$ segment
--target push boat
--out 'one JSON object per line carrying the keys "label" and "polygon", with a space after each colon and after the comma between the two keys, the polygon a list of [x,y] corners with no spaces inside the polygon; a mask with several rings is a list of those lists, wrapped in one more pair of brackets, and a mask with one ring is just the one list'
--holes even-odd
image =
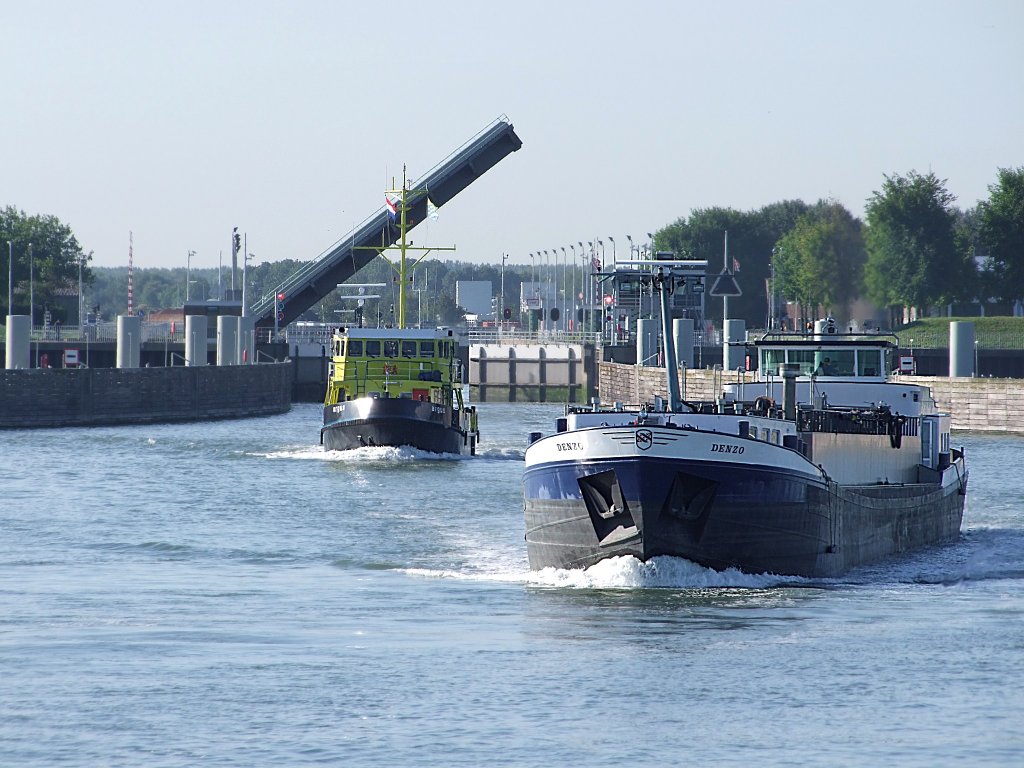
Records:
{"label": "push boat", "polygon": [[[408,251],[454,250],[450,248],[414,248],[407,240],[407,214],[414,204],[403,173],[403,183],[396,199],[388,198],[388,208],[394,212],[394,225],[400,228],[400,236],[395,247],[401,254],[395,267],[399,289],[397,327],[362,328],[362,302],[357,310],[358,327],[339,327],[333,334],[320,440],[326,450],[344,450],[373,446],[405,446],[429,452],[474,455],[480,437],[475,406],[466,405],[463,398],[464,373],[458,337],[448,328],[407,328],[405,320],[405,288],[411,268],[406,259]],[[388,246],[379,246],[382,257]]]}
{"label": "push boat", "polygon": [[939,412],[928,387],[888,379],[895,337],[839,333],[833,320],[816,322],[814,335],[796,336],[770,333],[749,345],[759,361],[756,380],[725,385],[717,401],[691,402],[680,397],[666,298],[679,276],[663,268],[649,278],[660,295],[668,396],[640,406],[568,406],[552,435],[533,434],[525,455],[524,510],[530,568],[584,568],[609,557],[632,556],[642,561],[661,555],[681,557],[709,568],[818,578],[838,576],[854,567],[927,546],[955,540],[959,536],[968,477],[963,449],[950,448],[950,415]]}

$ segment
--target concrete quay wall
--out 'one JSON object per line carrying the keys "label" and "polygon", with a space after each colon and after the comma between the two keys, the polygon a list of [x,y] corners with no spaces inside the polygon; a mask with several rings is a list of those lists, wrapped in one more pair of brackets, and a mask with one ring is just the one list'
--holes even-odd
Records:
{"label": "concrete quay wall", "polygon": [[25,428],[157,423],[252,417],[287,412],[291,405],[293,367],[290,362],[240,366],[158,367],[129,369],[32,369],[0,371],[0,428]]}
{"label": "concrete quay wall", "polygon": [[[953,430],[1006,432],[1024,434],[1024,379],[923,376],[899,376],[891,380],[929,386],[939,409],[951,414]],[[647,367],[601,362],[598,373],[599,394],[603,403],[621,401],[625,403],[653,402],[655,395],[667,397],[666,375],[663,368]],[[680,387],[685,392],[684,400],[711,400],[720,395],[722,384],[743,381],[741,374],[703,369],[687,369],[684,382],[680,377]],[[754,381],[756,373],[747,373],[746,381]]]}
{"label": "concrete quay wall", "polygon": [[469,346],[468,371],[471,399],[478,402],[497,401],[572,402],[577,403],[586,402],[593,388],[595,359],[595,354],[593,345],[554,342],[534,343],[513,341],[508,343],[479,344],[475,342]]}

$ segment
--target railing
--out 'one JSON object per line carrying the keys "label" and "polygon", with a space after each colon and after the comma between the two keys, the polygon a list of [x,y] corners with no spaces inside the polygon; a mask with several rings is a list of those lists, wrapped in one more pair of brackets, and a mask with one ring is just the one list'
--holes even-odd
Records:
{"label": "railing", "polygon": [[561,343],[570,344],[601,343],[602,334],[595,332],[583,332],[552,330],[526,331],[518,330],[508,330],[497,328],[469,328],[461,335],[467,343],[488,344],[500,343],[505,344],[518,342],[529,343]]}

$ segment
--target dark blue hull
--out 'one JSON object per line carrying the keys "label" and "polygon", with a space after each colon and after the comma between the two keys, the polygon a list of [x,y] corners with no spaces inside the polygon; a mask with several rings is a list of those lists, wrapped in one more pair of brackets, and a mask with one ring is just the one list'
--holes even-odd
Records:
{"label": "dark blue hull", "polygon": [[717,570],[733,567],[751,573],[765,572],[813,577],[835,576],[854,566],[906,550],[957,538],[963,511],[963,486],[911,485],[851,488],[767,467],[650,457],[550,463],[528,468],[524,478],[527,549],[531,568],[581,568],[612,556],[631,555],[642,560],[661,555],[678,556]]}
{"label": "dark blue hull", "polygon": [[321,430],[321,442],[327,450],[344,450],[374,446],[405,446],[433,453],[475,454],[477,435],[460,428],[460,414],[452,408],[406,398],[365,398],[324,407],[324,425]]}

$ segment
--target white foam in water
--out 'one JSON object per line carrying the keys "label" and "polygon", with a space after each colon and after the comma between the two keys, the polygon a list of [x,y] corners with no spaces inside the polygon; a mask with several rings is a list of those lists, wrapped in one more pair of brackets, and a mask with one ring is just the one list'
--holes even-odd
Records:
{"label": "white foam in water", "polygon": [[363,464],[371,462],[394,463],[420,461],[457,461],[465,457],[453,454],[436,454],[408,447],[393,447],[389,446],[369,447],[338,451],[326,451],[322,447],[303,445],[265,453],[255,451],[249,455],[270,459],[283,460],[312,460]]}
{"label": "white foam in water", "polygon": [[447,578],[480,581],[497,581],[521,583],[549,587],[573,589],[672,588],[767,588],[804,581],[798,577],[785,577],[772,574],[747,574],[732,568],[719,572],[680,558],[664,556],[642,562],[631,556],[621,556],[603,560],[586,569],[566,569],[546,568],[539,571],[499,570],[489,572],[419,569],[401,569],[402,573],[429,578]]}
{"label": "white foam in water", "polygon": [[631,556],[621,556],[603,560],[584,570],[571,570],[548,568],[530,574],[529,583],[545,586],[594,589],[621,588],[691,588],[724,587],[757,588],[772,587],[784,583],[791,583],[796,579],[769,574],[748,574],[732,569],[719,572],[680,558],[662,556],[643,562]]}

